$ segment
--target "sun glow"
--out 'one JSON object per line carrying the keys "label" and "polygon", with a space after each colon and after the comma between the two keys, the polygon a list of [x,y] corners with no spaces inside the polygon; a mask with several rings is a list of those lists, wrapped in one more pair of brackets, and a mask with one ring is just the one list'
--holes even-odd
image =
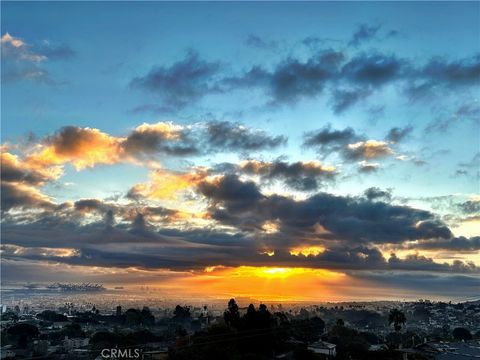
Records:
{"label": "sun glow", "polygon": [[241,266],[237,267],[209,266],[205,268],[203,272],[192,274],[189,278],[184,278],[182,288],[187,288],[197,293],[206,293],[234,297],[241,296],[252,297],[265,300],[279,300],[326,299],[332,299],[336,297],[336,288],[349,282],[348,276],[344,273],[321,269],[294,267]]}
{"label": "sun glow", "polygon": [[324,252],[325,250],[326,249],[322,246],[313,246],[309,247],[301,247],[293,248],[290,250],[290,254],[296,256],[302,255],[305,256],[316,256]]}

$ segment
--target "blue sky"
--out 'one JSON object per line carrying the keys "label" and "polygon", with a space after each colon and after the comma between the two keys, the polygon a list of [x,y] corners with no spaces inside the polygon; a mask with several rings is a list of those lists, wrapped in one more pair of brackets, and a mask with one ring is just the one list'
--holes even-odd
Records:
{"label": "blue sky", "polygon": [[[118,226],[128,228],[127,208],[141,213],[140,205],[184,209],[187,204],[210,214],[211,225],[246,234],[247,229],[212,216],[215,207],[228,208],[197,182],[200,171],[209,173],[204,182],[227,177],[226,162],[241,182],[253,182],[263,194],[278,194],[304,202],[321,192],[359,200],[366,189],[374,188],[388,193],[385,204],[429,211],[436,226],[450,228],[452,239],[463,236],[470,240],[461,256],[452,252],[452,247],[430,246],[424,256],[439,261],[478,261],[478,237],[480,133],[479,120],[480,39],[478,3],[342,2],[275,3],[45,2],[2,2],[2,140],[5,150],[24,172],[49,178],[29,184],[25,177],[8,183],[13,199],[2,197],[3,219],[13,246],[26,246],[28,239],[18,240],[19,209],[30,210],[29,227],[40,222],[35,205],[55,218],[72,216],[60,213],[83,199],[94,199],[105,204],[101,210],[82,212],[85,218],[75,225],[79,232],[104,218],[104,208],[115,207],[119,213]],[[174,187],[174,193],[159,199],[153,189],[163,181],[158,170],[191,183],[184,188]],[[365,246],[377,247],[385,254],[392,249],[407,256],[409,244],[370,241]],[[197,218],[190,223],[166,224],[151,216],[148,222],[157,230],[165,225],[184,230],[205,225]],[[182,138],[181,146],[196,148],[179,156],[172,144],[160,149],[169,136]],[[18,199],[20,188],[60,208]],[[295,180],[271,165],[299,163]],[[78,149],[69,148],[70,141],[84,137],[99,151],[89,157],[91,148],[84,144]],[[131,135],[140,136],[142,123],[158,138],[143,138],[126,147]],[[143,186],[141,204],[125,196],[129,190]],[[245,161],[261,161],[269,166],[248,173]],[[462,213],[462,204],[472,204],[475,212]],[[307,162],[315,163],[315,175],[308,174]],[[211,135],[219,126],[224,132],[220,139]],[[71,125],[72,137],[62,130]],[[196,172],[194,180],[183,176]],[[324,179],[329,168],[334,175]],[[78,165],[88,157],[89,165]],[[306,185],[299,189],[298,178]],[[55,155],[46,159],[45,151]],[[318,240],[327,249],[325,239]]]}

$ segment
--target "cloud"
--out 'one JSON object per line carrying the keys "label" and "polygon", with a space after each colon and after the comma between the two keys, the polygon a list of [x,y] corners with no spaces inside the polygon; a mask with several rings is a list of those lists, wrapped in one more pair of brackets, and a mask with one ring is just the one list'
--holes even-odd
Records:
{"label": "cloud", "polygon": [[317,190],[320,186],[333,180],[337,174],[336,168],[331,166],[326,166],[317,161],[288,163],[283,161],[278,160],[274,162],[267,162],[251,160],[240,163],[240,170],[247,174],[258,175],[263,179],[268,181],[279,180],[284,181],[286,185],[296,190],[305,191],[310,191]]}
{"label": "cloud", "polygon": [[245,182],[240,181],[236,175],[227,174],[223,176],[219,176],[211,180],[207,180],[199,184],[198,187],[199,192],[212,201],[213,205],[221,203],[225,204],[230,209],[237,211],[241,211],[250,207],[263,197],[254,182],[249,181]]}
{"label": "cloud", "polygon": [[329,50],[318,51],[315,55],[304,61],[291,57],[284,60],[278,64],[273,70],[269,71],[258,65],[254,66],[242,75],[235,77],[226,77],[222,82],[227,86],[236,88],[241,87],[260,87],[265,89],[271,98],[271,104],[281,104],[283,103],[294,104],[302,98],[310,98],[315,97],[323,91],[328,82],[334,78],[338,72],[338,68],[344,57],[343,53],[329,49]]}
{"label": "cloud", "polygon": [[261,49],[272,50],[277,48],[279,44],[275,41],[271,40],[272,41],[267,41],[258,36],[253,34],[249,34],[245,40],[245,44],[251,47]]}
{"label": "cloud", "polygon": [[[47,205],[43,212],[34,214],[20,222],[8,216],[2,227],[3,258],[54,262],[77,266],[89,266],[150,269],[170,269],[174,271],[200,270],[210,265],[298,267],[352,270],[391,270],[476,273],[479,269],[468,263],[443,264],[421,255],[409,255],[401,259],[393,255],[386,260],[376,246],[383,244],[409,244],[413,241],[445,248],[446,241],[455,252],[469,250],[465,244],[478,246],[478,239],[455,239],[445,225],[430,212],[386,203],[391,198],[378,189],[367,189],[365,197],[347,197],[321,193],[299,200],[273,194],[263,195],[254,182],[240,180],[235,174],[207,176],[196,185],[197,191],[208,200],[208,215],[219,223],[198,227],[174,225],[181,214],[176,210],[131,203],[126,204],[108,203],[99,199],[81,199],[70,205]],[[293,248],[313,246],[322,250],[312,253],[292,252]],[[275,224],[276,229],[269,231],[265,224]],[[265,249],[269,250],[270,255],[265,255]],[[115,213],[118,222],[113,221]]]}
{"label": "cloud", "polygon": [[[315,45],[324,43],[324,40],[312,37],[303,40],[312,50],[305,56],[296,56],[292,54],[270,66],[258,63],[242,71],[234,72],[219,62],[202,60],[197,53],[192,51],[182,60],[168,66],[155,66],[146,75],[135,78],[131,82],[132,87],[146,90],[158,96],[159,104],[150,103],[136,107],[133,111],[173,112],[199,101],[205,96],[211,94],[229,94],[237,90],[258,89],[264,92],[267,97],[264,105],[268,107],[283,105],[294,105],[304,99],[316,99],[325,92],[334,112],[340,114],[359,102],[366,100],[383,86],[395,85],[402,89],[413,100],[425,97],[436,88],[460,85],[467,87],[474,86],[478,83],[479,74],[479,56],[449,61],[441,58],[435,58],[422,65],[416,61],[376,51],[362,52],[350,57],[342,50],[331,48],[319,48]],[[359,27],[350,44],[356,46],[377,36],[380,26],[369,26],[364,24]],[[274,49],[277,45],[275,41],[268,42],[255,35],[251,35],[246,39],[249,46],[265,49]],[[385,39],[395,34],[387,33]]]}
{"label": "cloud", "polygon": [[343,66],[341,71],[343,76],[347,79],[356,84],[370,86],[380,86],[405,76],[408,68],[405,60],[401,60],[393,55],[375,54],[362,54],[353,58]]}
{"label": "cloud", "polygon": [[[357,271],[348,273],[359,281],[367,281],[377,288],[394,288],[397,296],[404,298],[410,294],[416,299],[420,297],[428,297],[440,294],[448,300],[455,299],[462,301],[472,297],[476,297],[478,293],[479,279],[477,274],[441,274],[428,272],[388,271]],[[458,296],[462,293],[462,297]]]}
{"label": "cloud", "polygon": [[373,163],[365,161],[362,161],[358,163],[358,171],[361,173],[367,174],[376,172],[381,168],[380,164],[376,163]]}
{"label": "cloud", "polygon": [[[395,153],[387,142],[374,140],[365,140],[365,135],[359,135],[350,127],[340,130],[333,130],[330,124],[318,130],[305,133],[303,145],[309,147],[316,149],[321,157],[325,158],[334,153],[340,154],[345,160],[350,161],[364,160],[388,157]],[[361,163],[365,171],[373,170],[373,164]]]}
{"label": "cloud", "polygon": [[22,183],[1,181],[1,201],[2,213],[14,209],[26,209],[31,208],[35,209],[50,208],[54,208],[55,206],[52,200],[34,187]]}
{"label": "cloud", "polygon": [[476,236],[471,238],[467,238],[462,236],[458,237],[437,239],[425,241],[420,241],[410,247],[411,248],[419,249],[438,250],[450,250],[458,252],[469,252],[476,251],[480,250],[480,236]]}
{"label": "cloud", "polygon": [[369,140],[365,141],[360,141],[352,144],[348,144],[346,148],[344,148],[344,156],[348,159],[354,160],[363,159],[371,159],[385,157],[393,154],[393,151],[386,142],[373,140]]}
{"label": "cloud", "polygon": [[398,127],[394,127],[390,129],[385,139],[393,143],[397,143],[402,141],[410,135],[413,130],[413,126],[409,125],[402,128]]}
{"label": "cloud", "polygon": [[389,202],[392,198],[392,195],[390,189],[386,191],[381,189],[377,187],[371,187],[367,189],[364,192],[365,197],[369,200],[381,200]]}
{"label": "cloud", "polygon": [[189,136],[188,131],[185,127],[168,122],[159,122],[155,124],[149,124],[145,123],[139,126],[132,131],[121,145],[125,152],[130,156],[153,155],[160,153],[171,155],[176,155],[181,156],[198,154],[200,151],[196,146],[193,140]]}
{"label": "cloud", "polygon": [[361,24],[354,33],[352,38],[349,43],[349,45],[357,47],[358,46],[363,42],[370,40],[374,38],[378,32],[381,26],[379,25],[374,26],[370,26],[367,24]]}
{"label": "cloud", "polygon": [[155,66],[146,75],[134,78],[130,83],[131,87],[141,89],[149,92],[159,97],[163,105],[175,108],[181,108],[201,99],[207,94],[218,93],[222,90],[216,85],[215,78],[218,74],[222,65],[218,62],[209,62],[201,59],[196,52],[190,51],[183,60],[177,62],[168,67],[162,66]]}
{"label": "cloud", "polygon": [[206,124],[206,143],[210,146],[219,150],[242,151],[251,151],[263,149],[272,149],[282,145],[286,144],[287,140],[285,136],[270,136],[265,132],[261,130],[256,130],[248,128],[238,123],[234,123],[226,121],[211,121]]}
{"label": "cloud", "polygon": [[51,167],[43,168],[22,160],[15,155],[8,152],[6,148],[2,148],[1,159],[1,200],[2,218],[10,209],[40,209],[53,208],[54,204],[52,200],[41,192],[37,187],[43,186],[47,182],[57,180],[61,175],[61,169],[55,166]]}
{"label": "cloud", "polygon": [[[318,193],[304,200],[296,201],[287,197],[276,195],[267,196],[262,194],[253,182],[242,182],[235,176],[229,175],[212,182],[201,183],[198,190],[213,202],[210,211],[212,218],[227,225],[235,226],[244,231],[261,228],[263,223],[274,221],[278,223],[280,233],[289,241],[295,241],[295,234],[301,234],[306,237],[308,233],[315,238],[334,239],[338,241],[343,241],[357,243],[400,243],[408,240],[442,238],[452,239],[452,233],[445,224],[440,221],[430,212],[401,206],[396,206],[380,201],[371,201],[364,198],[353,198],[337,196],[325,193]],[[318,234],[315,229],[318,223],[328,234]]]}
{"label": "cloud", "polygon": [[67,126],[62,128],[53,135],[44,139],[44,144],[39,151],[27,157],[27,161],[38,166],[60,165],[69,162],[78,170],[94,166],[98,164],[113,164],[119,162],[121,156],[120,139],[113,137],[94,128],[81,128],[73,126]]}
{"label": "cloud", "polygon": [[98,165],[111,165],[123,162],[139,163],[148,165],[154,163],[158,166],[157,155],[178,156],[198,156],[227,151],[240,153],[254,151],[269,150],[286,144],[287,138],[283,136],[272,136],[262,130],[250,128],[236,122],[218,121],[212,121],[205,123],[199,123],[189,126],[176,125],[170,122],[160,122],[152,124],[145,123],[133,129],[124,137],[111,135],[94,128],[70,126],[63,127],[53,134],[42,139],[36,144],[30,148],[26,149],[23,160],[12,154],[2,155],[2,159],[5,163],[5,173],[7,177],[42,177],[50,179],[56,179],[61,176],[64,164],[70,163],[78,170],[94,167]]}
{"label": "cloud", "polygon": [[356,134],[353,128],[349,127],[342,130],[332,130],[330,123],[321,129],[315,131],[304,133],[304,146],[317,148],[323,157],[328,156],[332,152],[339,151],[344,148],[348,144],[360,139],[361,137]]}
{"label": "cloud", "polygon": [[57,83],[52,78],[49,73],[42,65],[50,60],[55,60],[59,59],[64,60],[73,57],[74,51],[66,44],[56,47],[52,46],[49,42],[44,42],[42,46],[38,46],[34,44],[29,44],[22,39],[11,35],[7,32],[2,36],[0,40],[2,60],[2,82],[22,80],[27,80],[50,84]]}
{"label": "cloud", "polygon": [[333,93],[332,97],[333,111],[337,114],[342,113],[357,103],[367,98],[372,94],[372,90],[367,88],[356,88],[351,90],[344,90],[336,89]]}
{"label": "cloud", "polygon": [[19,182],[31,185],[41,185],[49,181],[56,180],[61,174],[61,170],[57,167],[51,167],[47,168],[34,166],[34,164],[21,160],[18,156],[5,151],[1,153],[1,169],[2,181],[9,182]]}
{"label": "cloud", "polygon": [[473,125],[478,126],[480,125],[480,107],[476,101],[472,102],[467,102],[458,107],[458,108],[449,115],[439,115],[425,127],[425,133],[429,133],[433,131],[445,132],[455,125],[466,121],[470,121]]}
{"label": "cloud", "polygon": [[460,204],[458,204],[458,208],[464,213],[466,214],[470,214],[479,213],[480,211],[480,199],[477,199],[473,200],[469,200],[464,202]]}
{"label": "cloud", "polygon": [[453,61],[449,61],[443,58],[433,58],[423,68],[420,73],[421,76],[435,84],[442,84],[448,86],[478,85],[480,78],[480,55],[477,54],[469,58],[465,58]]}
{"label": "cloud", "polygon": [[53,45],[48,41],[44,41],[42,46],[37,49],[38,53],[50,60],[67,60],[72,58],[76,56],[76,52],[67,44]]}
{"label": "cloud", "polygon": [[13,37],[8,33],[6,33],[1,37],[0,42],[2,46],[2,57],[5,59],[11,59],[17,61],[26,61],[30,62],[39,63],[46,60],[48,58],[43,55],[34,53],[29,47],[22,39]]}
{"label": "cloud", "polygon": [[162,169],[158,169],[151,172],[149,182],[145,184],[138,184],[132,187],[128,192],[126,196],[132,200],[140,200],[146,198],[159,200],[160,199],[167,200],[176,199],[181,192],[193,188],[206,178],[207,174],[206,169],[198,168],[193,171],[184,173],[180,172],[169,171]]}

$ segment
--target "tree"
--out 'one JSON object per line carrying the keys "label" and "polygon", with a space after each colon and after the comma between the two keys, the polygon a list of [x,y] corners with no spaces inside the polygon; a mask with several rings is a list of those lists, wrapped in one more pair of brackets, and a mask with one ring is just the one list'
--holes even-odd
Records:
{"label": "tree", "polygon": [[177,305],[173,313],[174,315],[173,319],[177,321],[183,322],[189,319],[190,319],[191,315],[190,314],[190,308],[187,306],[183,306]]}
{"label": "tree", "polygon": [[235,328],[238,328],[239,326],[240,319],[239,308],[235,300],[233,298],[229,300],[228,304],[227,309],[224,313],[224,319],[226,324]]}
{"label": "tree", "polygon": [[467,341],[472,339],[472,335],[469,330],[464,328],[458,327],[453,330],[452,334],[454,338],[454,339],[462,341]]}
{"label": "tree", "polygon": [[19,348],[26,348],[28,344],[32,342],[32,339],[39,335],[39,331],[37,327],[33,325],[25,323],[19,323],[21,324],[16,324],[12,326],[7,329],[7,335],[9,339],[9,342],[15,343]]}
{"label": "tree", "polygon": [[397,309],[392,309],[389,314],[388,319],[389,325],[394,325],[394,331],[399,332],[404,324],[406,323],[406,319],[405,314],[401,311]]}
{"label": "tree", "polygon": [[137,309],[128,309],[125,313],[125,321],[126,325],[131,326],[137,326],[143,324],[143,317],[141,312]]}
{"label": "tree", "polygon": [[68,321],[68,319],[65,315],[56,313],[55,311],[48,310],[44,310],[43,312],[37,315],[37,318],[47,321],[52,322],[64,322]]}
{"label": "tree", "polygon": [[69,323],[61,331],[63,336],[67,336],[70,338],[81,337],[85,337],[85,334],[82,329],[79,323]]}
{"label": "tree", "polygon": [[144,306],[141,312],[141,313],[143,320],[144,325],[153,326],[155,323],[155,318],[148,307]]}

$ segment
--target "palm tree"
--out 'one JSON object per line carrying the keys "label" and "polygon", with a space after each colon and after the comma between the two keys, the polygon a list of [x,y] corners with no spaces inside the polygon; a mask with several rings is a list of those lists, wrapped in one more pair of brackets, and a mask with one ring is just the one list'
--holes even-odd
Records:
{"label": "palm tree", "polygon": [[396,332],[400,331],[402,327],[406,322],[406,318],[404,313],[401,311],[397,309],[392,309],[390,312],[388,317],[389,325],[393,324]]}

